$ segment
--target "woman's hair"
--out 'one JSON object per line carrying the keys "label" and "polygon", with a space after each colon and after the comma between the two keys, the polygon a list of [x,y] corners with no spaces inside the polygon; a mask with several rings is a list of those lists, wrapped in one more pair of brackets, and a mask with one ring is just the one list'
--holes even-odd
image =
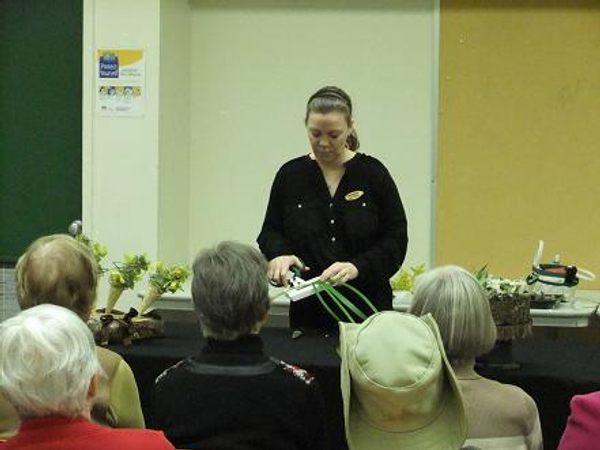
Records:
{"label": "woman's hair", "polygon": [[240,336],[252,333],[264,319],[270,307],[269,291],[267,276],[267,262],[260,252],[248,245],[230,241],[225,241],[212,248],[201,251],[197,256],[193,264],[192,297],[204,336],[222,340],[233,340]]}
{"label": "woman's hair", "polygon": [[351,132],[347,139],[347,145],[350,150],[355,151],[360,147],[360,143],[356,131],[353,126],[352,112],[353,112],[352,102],[348,94],[340,88],[333,86],[327,86],[320,89],[311,96],[307,103],[305,119],[305,124],[308,120],[310,113],[317,113],[326,114],[335,111],[344,114],[348,126],[353,127]]}
{"label": "woman's hair", "polygon": [[65,307],[73,311],[86,321],[95,303],[98,271],[97,264],[91,251],[83,244],[70,236],[62,234],[57,234],[39,238],[32,243],[18,261],[16,267],[17,289],[17,297],[22,310],[40,304],[49,303]]}
{"label": "woman's hair", "polygon": [[450,265],[434,269],[423,274],[417,278],[416,285],[411,313],[420,316],[430,313],[437,322],[448,357],[454,365],[461,364],[489,351],[493,346],[496,340],[496,327],[492,317],[487,295],[475,277],[463,268],[456,266]]}
{"label": "woman's hair", "polygon": [[84,415],[89,412],[88,392],[92,376],[101,371],[96,354],[96,348],[92,334],[83,321],[72,311],[55,305],[45,304],[28,309],[0,324],[0,390],[15,408],[21,418],[55,415],[74,417]]}

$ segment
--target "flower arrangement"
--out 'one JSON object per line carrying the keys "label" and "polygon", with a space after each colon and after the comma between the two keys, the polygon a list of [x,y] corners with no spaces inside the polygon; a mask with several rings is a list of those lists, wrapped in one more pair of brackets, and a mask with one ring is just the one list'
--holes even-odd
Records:
{"label": "flower arrangement", "polygon": [[484,266],[473,274],[486,291],[490,297],[495,296],[508,296],[526,292],[526,283],[523,279],[515,280],[506,278],[496,277],[490,274],[487,270],[487,266]]}
{"label": "flower arrangement", "polygon": [[102,260],[107,256],[108,252],[107,246],[98,242],[92,241],[89,237],[82,233],[78,233],[75,237],[76,240],[82,243],[87,247],[88,247],[93,254],[98,266],[98,270],[99,274],[104,274],[107,270],[101,264]]}
{"label": "flower arrangement", "polygon": [[113,262],[115,268],[109,271],[108,280],[111,287],[109,293],[109,297],[107,301],[107,305],[105,311],[106,315],[110,313],[122,293],[126,289],[132,289],[137,281],[139,281],[150,266],[150,262],[146,255],[138,255],[126,254],[122,263]]}
{"label": "flower arrangement", "polygon": [[509,341],[531,335],[530,299],[532,294],[528,292],[525,280],[515,280],[492,276],[487,270],[487,266],[485,266],[473,274],[487,293],[490,305],[490,309],[497,328],[498,335],[497,336],[498,341]]}
{"label": "flower arrangement", "polygon": [[407,291],[413,293],[414,291],[415,281],[417,277],[426,271],[425,264],[421,264],[407,269],[401,268],[390,280],[390,284],[393,290],[398,291]]}
{"label": "flower arrangement", "polygon": [[179,290],[183,289],[183,285],[191,273],[188,268],[184,266],[178,265],[168,267],[161,261],[155,263],[155,271],[150,275],[148,287],[143,298],[139,313],[142,314],[164,293],[168,291],[173,293]]}

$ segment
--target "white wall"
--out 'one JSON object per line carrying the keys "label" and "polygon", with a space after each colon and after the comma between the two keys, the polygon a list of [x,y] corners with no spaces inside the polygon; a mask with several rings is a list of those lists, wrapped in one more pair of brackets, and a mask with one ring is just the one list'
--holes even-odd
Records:
{"label": "white wall", "polygon": [[233,239],[254,243],[261,225],[271,183],[277,169],[286,160],[309,151],[303,122],[306,100],[316,89],[329,84],[339,85],[350,93],[355,103],[357,129],[362,143],[361,150],[382,160],[395,178],[408,212],[410,239],[408,261],[429,263],[431,254],[433,153],[435,146],[437,54],[437,7],[434,1],[383,2],[379,1],[321,2],[284,2],[223,2],[202,0],[192,2],[191,49],[190,252],[222,239]]}
{"label": "white wall", "polygon": [[[159,121],[158,108],[160,45],[160,0],[84,0],[84,14],[83,122],[83,219],[85,232],[94,238],[108,245],[110,251],[109,258],[120,261],[124,252],[146,252],[150,258],[156,258],[158,245],[158,130]],[[94,82],[95,70],[94,51],[99,48],[143,48],[146,54],[146,92],[144,117],[101,117],[96,115],[94,101],[95,86]],[[107,288],[106,279],[100,284],[99,305],[103,304]],[[124,295],[125,305],[132,301],[135,293],[128,292]]]}
{"label": "white wall", "polygon": [[[283,2],[274,0],[127,0],[84,0],[83,183],[83,216],[86,232],[109,246],[111,259],[119,260],[123,252],[145,252],[152,258],[188,264],[198,249],[226,238],[252,243],[260,229],[270,186],[277,168],[286,160],[309,151],[303,123],[305,103],[309,95],[323,85],[336,84],[347,90],[354,99],[361,150],[382,160],[395,178],[407,209],[410,240],[407,263],[430,262],[432,251],[432,209],[437,101],[437,70],[438,0],[400,2],[377,0]],[[141,118],[99,118],[94,111],[94,49],[111,48],[143,48],[146,52],[146,115]],[[135,303],[134,293],[127,293],[123,307]],[[100,292],[101,305],[107,288],[105,281]]]}
{"label": "white wall", "polygon": [[190,13],[187,0],[163,0],[161,4],[160,48],[159,143],[158,256],[163,262],[184,264],[188,262],[189,246],[189,179],[190,97]]}

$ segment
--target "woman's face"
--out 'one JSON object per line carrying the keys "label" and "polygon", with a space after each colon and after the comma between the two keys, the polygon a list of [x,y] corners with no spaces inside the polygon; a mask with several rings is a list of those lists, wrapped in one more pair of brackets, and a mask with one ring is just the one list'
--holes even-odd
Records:
{"label": "woman's face", "polygon": [[306,124],[310,144],[313,152],[317,160],[325,163],[339,160],[345,153],[346,141],[352,130],[351,126],[348,125],[346,117],[342,112],[334,111],[325,114],[313,112],[309,113]]}

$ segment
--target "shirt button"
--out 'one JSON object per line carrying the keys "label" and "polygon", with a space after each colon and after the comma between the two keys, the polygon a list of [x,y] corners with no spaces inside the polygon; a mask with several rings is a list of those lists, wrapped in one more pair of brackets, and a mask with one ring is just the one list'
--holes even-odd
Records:
{"label": "shirt button", "polygon": [[331,242],[334,243],[336,242],[336,240],[335,236],[331,238]]}
{"label": "shirt button", "polygon": [[362,207],[366,207],[366,203],[364,201],[362,204]]}
{"label": "shirt button", "polygon": [[331,223],[332,225],[335,223],[335,219],[331,219],[330,221],[330,225]]}
{"label": "shirt button", "polygon": [[298,208],[302,208],[302,204],[300,202],[297,206]]}

